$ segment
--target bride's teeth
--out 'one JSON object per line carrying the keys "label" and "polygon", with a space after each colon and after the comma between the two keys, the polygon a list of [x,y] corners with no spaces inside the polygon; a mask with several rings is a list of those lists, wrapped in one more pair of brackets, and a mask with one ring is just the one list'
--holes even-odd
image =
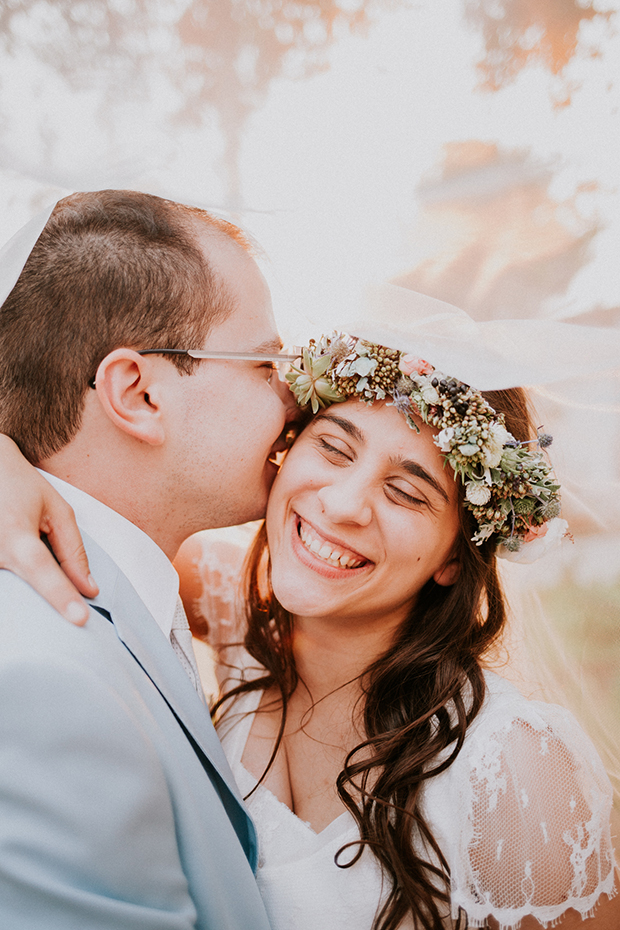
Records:
{"label": "bride's teeth", "polygon": [[342,553],[340,549],[333,547],[328,543],[315,537],[312,532],[303,526],[300,521],[299,528],[299,535],[303,543],[306,547],[320,558],[331,562],[334,566],[339,565],[344,568],[351,567],[358,567],[362,562],[348,555]]}

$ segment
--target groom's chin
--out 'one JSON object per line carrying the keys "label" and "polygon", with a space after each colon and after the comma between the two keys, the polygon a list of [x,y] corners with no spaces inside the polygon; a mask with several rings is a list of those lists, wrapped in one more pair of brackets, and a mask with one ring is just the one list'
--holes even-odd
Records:
{"label": "groom's chin", "polygon": [[246,502],[245,506],[240,504],[237,506],[232,505],[226,512],[221,513],[219,522],[213,525],[213,528],[240,525],[265,519],[268,497],[272,481],[268,487],[258,491],[252,500]]}

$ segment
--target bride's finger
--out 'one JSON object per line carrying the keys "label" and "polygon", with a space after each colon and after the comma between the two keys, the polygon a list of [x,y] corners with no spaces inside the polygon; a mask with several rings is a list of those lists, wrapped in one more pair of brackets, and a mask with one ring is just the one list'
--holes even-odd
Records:
{"label": "bride's finger", "polygon": [[[0,512],[2,519],[0,542],[0,568],[11,570],[27,582],[67,619],[78,624],[86,623],[88,608],[80,596],[93,597],[98,593],[98,587],[90,575],[88,562],[72,509],[51,484],[26,461],[16,444],[7,436],[0,433]],[[41,540],[41,534],[46,535],[46,543]]]}
{"label": "bride's finger", "polygon": [[[11,537],[12,551],[3,554],[0,566],[12,571],[28,583],[68,621],[77,625],[84,625],[88,618],[89,608],[43,541],[30,532],[19,533],[15,531]],[[81,589],[89,596],[95,596],[97,588],[93,581],[86,587],[83,582],[83,567],[79,571]],[[74,568],[75,558],[68,559]],[[78,557],[77,562],[81,565],[83,561]]]}
{"label": "bride's finger", "polygon": [[45,513],[41,521],[41,530],[45,535],[56,559],[63,571],[78,591],[85,597],[95,597],[99,590],[90,570],[80,531],[77,525],[73,509],[58,494],[50,493],[46,498],[46,506]]}

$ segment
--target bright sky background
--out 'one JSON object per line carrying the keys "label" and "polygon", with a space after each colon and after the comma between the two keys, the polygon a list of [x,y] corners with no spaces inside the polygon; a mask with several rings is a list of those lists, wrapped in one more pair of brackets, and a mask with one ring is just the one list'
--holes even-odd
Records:
{"label": "bright sky background", "polygon": [[[524,150],[531,159],[549,166],[554,177],[548,190],[559,201],[572,197],[580,184],[595,183],[596,189],[580,194],[576,202],[582,216],[597,216],[604,227],[591,245],[591,260],[574,278],[553,312],[620,305],[620,194],[617,187],[620,144],[618,101],[620,90],[620,36],[597,21],[582,23],[582,43],[602,35],[603,56],[592,61],[578,54],[563,72],[564,85],[577,84],[570,106],[553,107],[562,83],[537,63],[524,69],[514,83],[495,93],[479,91],[475,64],[483,56],[482,36],[464,23],[462,0],[410,3],[398,10],[379,13],[365,35],[345,35],[328,50],[329,70],[306,79],[277,78],[271,85],[265,102],[251,115],[244,134],[240,164],[242,213],[236,217],[254,233],[269,255],[268,271],[284,324],[292,306],[311,317],[338,315],[367,280],[386,278],[412,267],[417,247],[411,236],[419,211],[415,188],[438,169],[444,143],[478,140]],[[0,156],[0,237],[6,238],[37,207],[69,189],[108,186],[132,186],[220,208],[226,204],[223,140],[216,115],[206,114],[200,128],[170,128],[165,119],[178,98],[164,81],[154,78],[143,99],[135,100],[131,86],[112,91],[113,107],[102,101],[112,82],[104,70],[90,88],[70,90],[61,78],[26,49],[0,64],[5,121]],[[23,35],[31,37],[47,27],[32,14],[23,21]],[[172,17],[182,0],[169,0],[158,5]],[[158,40],[166,48],[165,14]],[[42,150],[46,132],[53,153]]]}

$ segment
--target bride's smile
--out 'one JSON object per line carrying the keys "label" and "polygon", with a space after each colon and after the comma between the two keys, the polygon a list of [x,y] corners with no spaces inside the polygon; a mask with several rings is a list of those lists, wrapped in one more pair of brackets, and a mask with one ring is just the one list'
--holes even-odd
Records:
{"label": "bride's smile", "polygon": [[459,570],[453,555],[459,524],[456,486],[450,470],[445,469],[431,429],[420,423],[420,433],[415,433],[393,407],[377,402],[372,408],[354,399],[316,416],[289,453],[274,486],[268,508],[267,525],[272,565],[272,583],[277,597],[286,609],[298,616],[327,616],[360,622],[391,617],[398,622],[404,618],[421,588],[432,578],[439,584],[452,584]]}
{"label": "bride's smile", "polygon": [[[342,542],[326,535],[298,514],[295,526],[296,531],[293,535],[293,543],[300,559],[320,574],[324,574],[326,570],[332,572],[326,577],[347,577],[352,571],[371,565],[371,561],[355,551]],[[298,541],[301,541],[301,548]]]}

